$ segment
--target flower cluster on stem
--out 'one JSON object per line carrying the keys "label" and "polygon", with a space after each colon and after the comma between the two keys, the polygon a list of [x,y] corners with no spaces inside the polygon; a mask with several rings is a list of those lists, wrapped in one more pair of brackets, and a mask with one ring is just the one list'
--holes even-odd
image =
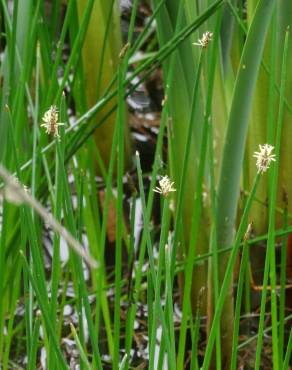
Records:
{"label": "flower cluster on stem", "polygon": [[59,126],[61,126],[65,124],[63,123],[58,122],[59,117],[58,116],[58,111],[56,106],[52,105],[45,113],[42,119],[44,121],[43,122],[40,127],[44,127],[46,129],[46,133],[48,134],[52,134],[54,137],[58,138],[60,137],[59,132]]}
{"label": "flower cluster on stem", "polygon": [[176,190],[177,189],[173,188],[174,182],[171,182],[171,181],[168,176],[163,176],[159,182],[159,187],[157,187],[153,190],[156,192],[161,194],[165,197],[167,197],[168,196],[170,192],[175,192]]}
{"label": "flower cluster on stem", "polygon": [[254,153],[253,157],[257,158],[256,167],[257,165],[258,173],[262,173],[266,172],[269,168],[272,161],[276,161],[275,154],[271,154],[274,149],[273,145],[265,144],[263,145],[259,145],[259,151]]}
{"label": "flower cluster on stem", "polygon": [[205,47],[206,49],[210,41],[212,41],[212,39],[213,33],[209,31],[208,31],[204,33],[203,34],[201,39],[198,39],[198,42],[192,44],[198,46],[199,46],[204,49]]}

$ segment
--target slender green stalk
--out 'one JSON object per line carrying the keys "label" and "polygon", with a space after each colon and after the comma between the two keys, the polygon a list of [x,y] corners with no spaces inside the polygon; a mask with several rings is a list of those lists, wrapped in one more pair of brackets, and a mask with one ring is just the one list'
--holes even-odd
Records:
{"label": "slender green stalk", "polygon": [[[166,278],[165,276],[166,282],[165,286],[166,308],[166,316],[167,314],[166,320],[169,334],[170,338],[171,353],[172,353],[174,357],[176,352],[175,343],[174,318],[173,305],[172,289],[171,268],[171,253],[170,249],[172,244],[165,244],[165,272]],[[169,362],[172,360],[170,356],[167,363],[169,363],[168,368],[171,369],[171,368],[175,369],[175,359],[173,365]]]}
{"label": "slender green stalk", "polygon": [[276,147],[275,152],[277,160],[272,169],[272,180],[270,193],[269,212],[269,225],[267,247],[267,252],[270,256],[270,272],[271,294],[272,327],[273,358],[273,366],[275,370],[280,368],[279,356],[277,320],[277,305],[276,282],[276,271],[275,248],[275,213],[278,179],[280,156],[281,134],[282,136],[283,119],[284,97],[286,85],[287,61],[287,55],[289,34],[287,31],[285,39],[282,64],[282,66],[279,108],[277,125],[276,140]]}
{"label": "slender green stalk", "polygon": [[[292,330],[290,330],[289,338],[286,351],[286,354],[284,359],[283,368],[281,369],[286,370],[289,368],[290,359],[292,350]],[[291,316],[290,319],[291,321]]]}
{"label": "slender green stalk", "polygon": [[260,177],[260,174],[257,174],[253,184],[251,192],[247,200],[243,214],[240,223],[232,250],[229,257],[227,266],[219,297],[217,302],[214,316],[212,324],[206,349],[205,354],[203,365],[203,370],[208,370],[210,362],[214,343],[216,335],[217,327],[219,325],[224,303],[226,296],[229,292],[229,288],[233,270],[240,247],[240,243],[243,236],[246,230],[246,226],[249,213]]}
{"label": "slender green stalk", "polygon": [[36,361],[38,345],[38,339],[39,335],[40,325],[41,322],[39,318],[37,318],[34,325],[32,340],[31,351],[28,364],[28,370],[35,370],[36,366]]}
{"label": "slender green stalk", "polygon": [[122,230],[123,208],[123,185],[124,163],[124,141],[125,109],[123,99],[124,92],[122,83],[126,74],[127,64],[122,63],[120,67],[118,82],[119,87],[118,100],[118,112],[117,116],[118,134],[117,159],[117,187],[118,191],[117,202],[117,217],[116,224],[117,222],[115,253],[115,298],[114,321],[114,347],[113,370],[118,369],[119,365],[120,335],[120,313],[121,293],[121,289],[122,259]]}
{"label": "slender green stalk", "polygon": [[[287,256],[287,235],[282,240],[281,256],[280,269],[280,288],[279,311],[279,352],[280,364],[282,364],[284,359],[284,345],[285,325],[284,321],[285,317],[285,307],[286,285],[286,278]],[[288,225],[288,217],[287,215],[288,211],[286,206],[284,211],[283,220],[283,226],[285,229]]]}
{"label": "slender green stalk", "polygon": [[[160,270],[156,273],[155,269],[152,242],[150,236],[147,211],[144,192],[142,174],[140,159],[138,151],[136,153],[137,169],[140,193],[142,205],[142,209],[144,225],[146,232],[147,249],[149,261],[150,270],[152,281],[153,286],[160,289],[161,277],[161,270],[163,265],[160,261]],[[163,332],[166,333],[165,338],[167,352],[170,357],[172,356],[170,345],[169,338],[167,331],[165,316],[163,313],[162,307],[158,304],[157,299],[154,302],[154,309],[158,310],[158,314],[156,311],[156,318],[159,313],[159,318],[161,322]],[[150,337],[153,339],[153,337],[156,338],[155,334],[155,330],[156,324],[153,324],[154,318],[154,313],[153,311],[152,328]],[[166,241],[166,236],[161,236],[160,241],[160,245],[164,245],[161,243]],[[157,292],[155,290],[156,297],[158,298]],[[152,359],[152,365],[155,364]],[[159,272],[159,276],[157,276]],[[150,359],[149,362],[151,364]]]}
{"label": "slender green stalk", "polygon": [[191,331],[192,333],[192,342],[191,361],[190,368],[196,370],[200,370],[198,358],[199,356],[198,351],[199,337],[201,313],[201,304],[200,299],[201,301],[201,296],[205,293],[205,289],[203,288],[200,293],[199,299],[197,304],[195,320],[194,325],[191,325],[192,329]]}
{"label": "slender green stalk", "polygon": [[260,317],[258,329],[258,334],[256,350],[255,366],[255,370],[256,370],[260,369],[260,365],[262,348],[264,331],[265,310],[266,304],[267,290],[268,280],[270,265],[270,254],[266,253],[265,265],[264,266],[263,287],[261,299],[260,312]]}
{"label": "slender green stalk", "polygon": [[[196,185],[196,190],[194,204],[193,208],[194,210],[192,218],[190,244],[188,257],[188,261],[186,266],[185,283],[183,306],[183,316],[179,342],[178,359],[178,368],[183,369],[183,363],[185,343],[188,312],[187,303],[191,290],[191,279],[193,267],[193,261],[196,254],[195,251],[195,245],[197,241],[202,209],[202,202],[203,180],[205,168],[205,164],[208,150],[208,142],[210,129],[210,124],[212,104],[212,94],[214,81],[215,65],[216,65],[215,56],[217,48],[214,46],[211,58],[212,64],[211,62],[210,74],[208,82],[208,86],[206,110],[203,124],[201,146],[199,157],[199,164]],[[219,13],[217,27],[218,29],[222,18],[221,17]]]}
{"label": "slender green stalk", "polygon": [[194,86],[192,98],[192,107],[186,139],[185,152],[184,152],[181,176],[181,184],[178,190],[176,210],[175,216],[174,235],[172,255],[171,266],[171,270],[174,271],[176,261],[178,244],[180,236],[180,231],[181,219],[183,204],[184,195],[186,182],[187,169],[187,165],[189,161],[190,154],[190,150],[192,138],[193,126],[195,121],[194,118],[196,103],[198,100],[198,90],[201,72],[203,54],[200,53]]}
{"label": "slender green stalk", "polygon": [[[162,220],[161,231],[161,235],[159,245],[159,249],[158,266],[155,283],[154,290],[155,297],[154,298],[154,308],[152,324],[150,340],[149,363],[149,370],[155,370],[155,363],[154,363],[156,343],[157,333],[157,326],[159,319],[161,320],[160,314],[161,302],[160,291],[161,293],[161,282],[164,262],[165,260],[165,245],[167,241],[167,238],[169,226],[169,220],[170,214],[169,207],[169,203],[168,199],[164,199],[163,206]],[[168,353],[169,357],[169,368],[172,369],[174,368],[175,360],[174,354],[172,350]]]}
{"label": "slender green stalk", "polygon": [[88,370],[92,369],[88,361],[87,356],[83,348],[77,333],[75,328],[73,324],[71,322],[70,324],[71,331],[73,335],[73,336],[79,351],[81,359],[82,359],[84,365],[86,370]]}
{"label": "slender green stalk", "polygon": [[237,289],[236,303],[234,319],[233,342],[232,350],[231,365],[231,370],[236,370],[237,368],[237,351],[239,332],[240,318],[241,308],[243,289],[244,282],[248,259],[248,245],[245,241],[243,248],[243,253],[241,258],[241,262],[238,282]]}
{"label": "slender green stalk", "polygon": [[[64,162],[64,152],[65,146],[64,127],[61,127],[60,134],[60,140],[56,137],[56,146],[58,149],[56,152],[55,184],[55,203],[54,215],[55,219],[61,222],[61,218],[63,195],[63,191],[62,176],[61,172],[64,166],[59,164]],[[60,235],[55,232],[53,242],[53,258],[52,262],[51,285],[51,315],[53,323],[57,323],[58,290],[59,283],[60,279],[61,265],[60,260]],[[65,112],[65,99],[64,94],[62,98],[61,105],[60,116],[61,122],[64,122]],[[49,356],[49,366],[53,367],[55,366],[53,357]]]}

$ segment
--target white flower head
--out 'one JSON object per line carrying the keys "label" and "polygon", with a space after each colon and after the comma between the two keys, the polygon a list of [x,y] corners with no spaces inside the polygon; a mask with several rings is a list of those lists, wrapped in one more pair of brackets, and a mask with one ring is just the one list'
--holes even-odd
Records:
{"label": "white flower head", "polygon": [[265,144],[263,145],[259,145],[259,152],[255,152],[253,156],[253,157],[257,158],[256,167],[257,165],[258,173],[263,173],[267,171],[272,161],[276,161],[275,154],[271,154],[274,149],[273,145]]}
{"label": "white flower head", "polygon": [[58,116],[58,111],[56,106],[52,105],[45,113],[42,119],[44,123],[41,124],[41,127],[43,127],[46,129],[46,133],[48,134],[52,134],[54,137],[59,138],[59,126],[64,125],[64,123],[62,123],[58,122],[59,117]]}
{"label": "white flower head", "polygon": [[163,176],[159,182],[159,187],[155,187],[154,192],[156,192],[163,195],[165,197],[167,197],[168,196],[170,192],[175,192],[176,190],[173,186],[174,182],[171,182],[171,181],[168,176]]}
{"label": "white flower head", "polygon": [[201,39],[200,40],[199,38],[197,43],[193,43],[193,45],[199,46],[204,49],[205,47],[206,49],[210,41],[212,41],[213,33],[209,31],[208,31],[204,33],[203,34],[203,35]]}

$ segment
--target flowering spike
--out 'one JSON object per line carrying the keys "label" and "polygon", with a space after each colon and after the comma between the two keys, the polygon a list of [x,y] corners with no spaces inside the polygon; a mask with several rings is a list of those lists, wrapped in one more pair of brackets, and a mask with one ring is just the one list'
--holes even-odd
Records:
{"label": "flowering spike", "polygon": [[259,145],[259,147],[260,151],[254,153],[253,157],[257,158],[256,167],[257,165],[258,173],[262,173],[266,172],[270,165],[272,161],[276,161],[275,154],[271,154],[274,149],[273,145],[265,144],[263,145]]}
{"label": "flowering spike", "polygon": [[156,192],[163,195],[165,197],[167,197],[168,196],[170,192],[175,192],[176,190],[173,186],[174,182],[171,182],[168,176],[163,176],[159,182],[159,187],[155,187],[154,192]]}
{"label": "flowering spike", "polygon": [[42,119],[44,123],[41,124],[41,127],[43,127],[46,129],[46,133],[49,134],[53,134],[54,137],[59,138],[59,132],[58,130],[59,126],[64,125],[64,123],[62,123],[58,122],[58,111],[56,106],[52,105],[49,110],[46,111]]}
{"label": "flowering spike", "polygon": [[211,40],[212,42],[213,33],[209,31],[208,31],[204,33],[203,34],[203,35],[201,39],[200,40],[199,38],[197,43],[193,43],[193,45],[199,46],[204,49],[207,48],[208,45]]}

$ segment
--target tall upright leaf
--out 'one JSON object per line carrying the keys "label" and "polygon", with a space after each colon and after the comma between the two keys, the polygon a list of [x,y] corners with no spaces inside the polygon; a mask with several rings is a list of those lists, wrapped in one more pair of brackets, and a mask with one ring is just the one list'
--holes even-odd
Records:
{"label": "tall upright leaf", "polygon": [[[238,199],[240,187],[240,179],[249,119],[252,105],[252,101],[261,60],[267,31],[270,21],[275,2],[274,0],[260,0],[255,11],[254,17],[248,32],[239,67],[235,84],[224,147],[223,156],[218,188],[217,229],[217,241],[219,249],[232,245],[234,237],[234,231]],[[221,321],[222,331],[226,336],[226,341],[223,341],[223,350],[224,356],[223,361],[228,368],[230,361],[230,356],[232,345],[232,337],[233,323],[231,319],[233,315],[233,299],[232,284],[230,284],[229,291],[225,302],[224,315]],[[221,258],[219,271],[219,275],[222,281],[225,274],[226,262],[226,256]]]}

